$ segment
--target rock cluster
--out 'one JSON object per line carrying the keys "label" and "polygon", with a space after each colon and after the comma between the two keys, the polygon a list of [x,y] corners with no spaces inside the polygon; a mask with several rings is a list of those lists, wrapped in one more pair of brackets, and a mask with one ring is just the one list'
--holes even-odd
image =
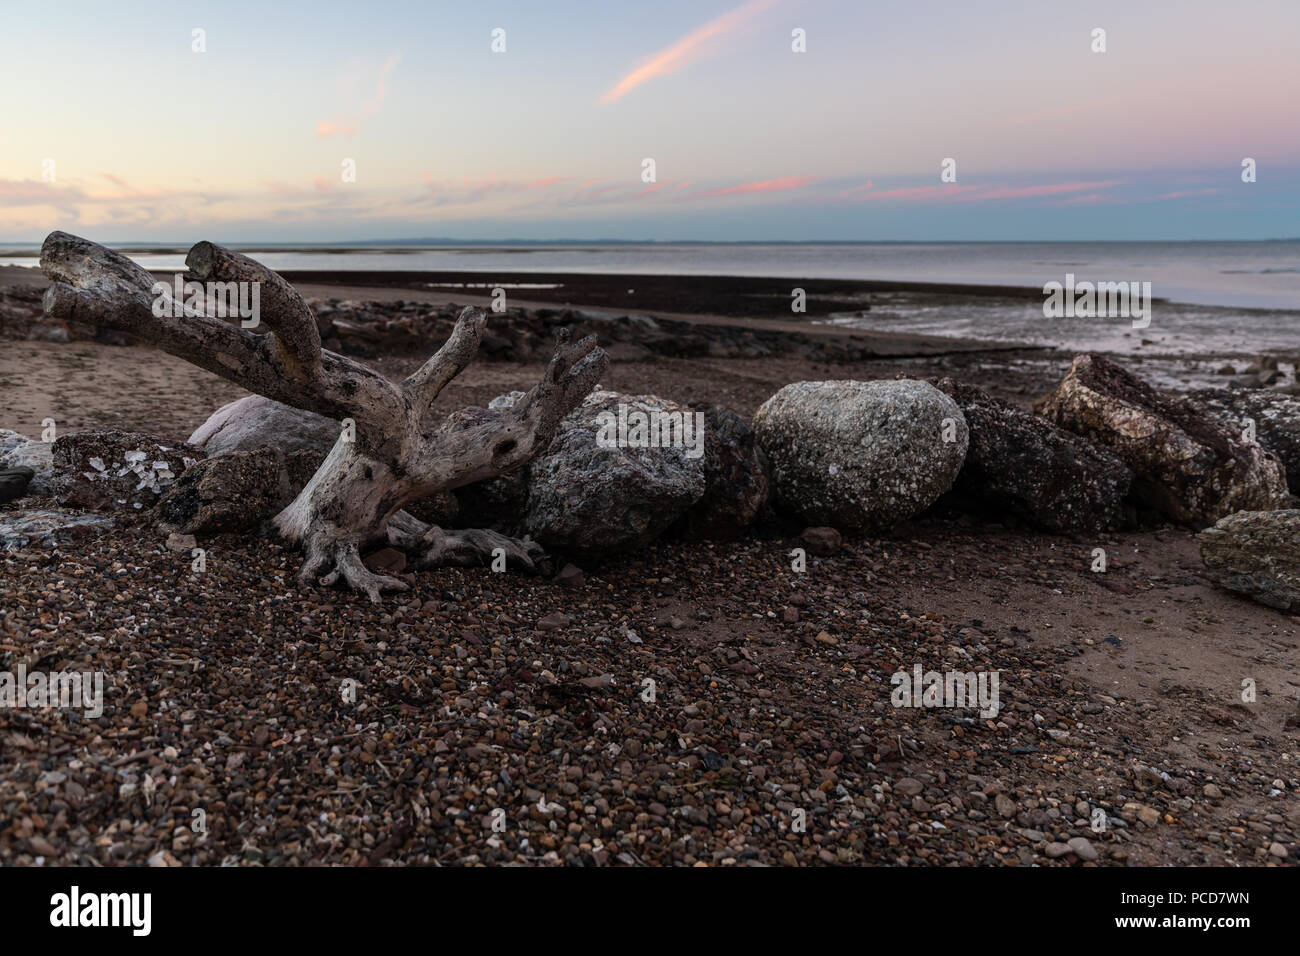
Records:
{"label": "rock cluster", "polygon": [[976,387],[944,378],[934,384],[957,402],[970,430],[970,443],[964,464],[953,487],[954,500],[997,513],[1014,513],[1047,530],[1060,533],[1090,532],[1118,526],[1124,516],[1123,502],[1134,476],[1117,456],[1047,421],[996,399]]}

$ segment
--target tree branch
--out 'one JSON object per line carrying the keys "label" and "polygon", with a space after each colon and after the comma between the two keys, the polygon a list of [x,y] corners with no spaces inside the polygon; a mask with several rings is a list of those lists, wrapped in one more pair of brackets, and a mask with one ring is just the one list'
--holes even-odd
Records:
{"label": "tree branch", "polygon": [[487,412],[478,422],[465,426],[452,415],[428,447],[429,453],[420,466],[421,477],[439,489],[451,489],[506,473],[525,463],[549,445],[561,419],[579,405],[608,368],[608,356],[597,347],[595,335],[570,345],[568,329],[558,329],[556,348],[541,380],[513,407],[507,410]]}
{"label": "tree branch", "polygon": [[321,342],[315,318],[305,299],[281,276],[252,259],[207,241],[202,241],[193,246],[187,256],[186,263],[192,273],[202,280],[256,283],[259,289],[259,325],[263,325],[274,334],[282,349],[286,370],[297,372],[299,377],[309,377],[320,364]]}
{"label": "tree branch", "polygon": [[466,307],[461,313],[452,332],[441,348],[418,370],[401,383],[401,388],[411,404],[421,413],[427,410],[440,393],[473,359],[477,351],[486,322],[486,315],[480,308]]}
{"label": "tree branch", "polygon": [[[86,239],[53,231],[42,245],[41,267],[53,283],[43,296],[46,314],[129,333],[158,348],[264,396],[337,419],[352,417],[362,426],[357,437],[379,443],[395,432],[403,419],[402,399],[396,387],[381,375],[345,357],[321,350],[314,320],[304,300],[276,274],[238,255],[206,242],[198,257],[199,265],[221,271],[229,265],[227,275],[244,274],[268,287],[268,323],[276,336],[253,333],[214,317],[185,308],[180,316],[171,315],[170,298],[155,315],[155,287],[167,285],[125,257]],[[240,260],[255,268],[249,271]]]}

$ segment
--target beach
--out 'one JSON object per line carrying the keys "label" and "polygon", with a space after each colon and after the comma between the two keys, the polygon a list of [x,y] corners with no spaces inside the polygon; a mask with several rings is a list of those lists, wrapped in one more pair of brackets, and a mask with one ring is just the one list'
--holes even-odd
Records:
{"label": "beach", "polygon": [[[780,863],[1234,865],[1279,862],[1272,846],[1294,846],[1300,818],[1276,801],[1277,780],[1294,787],[1300,620],[1211,586],[1189,530],[1167,526],[1068,537],[938,508],[880,535],[855,535],[796,574],[788,557],[798,528],[768,525],[735,542],[658,541],[647,552],[584,563],[577,584],[471,567],[404,574],[411,590],[377,606],[346,592],[295,585],[299,555],[272,540],[223,534],[208,543],[210,573],[194,576],[150,527],[129,524],[60,552],[28,547],[3,556],[3,647],[11,659],[102,669],[110,675],[110,735],[55,714],[10,716],[0,786],[0,857],[28,863],[47,845],[62,863],[166,862],[361,863]],[[956,377],[1027,410],[1066,373],[1070,349],[827,323],[851,299],[867,316],[902,294],[910,305],[1027,300],[1024,292],[807,279],[808,313],[792,316],[784,279],[524,273],[494,276],[513,309],[571,309],[589,316],[655,315],[664,323],[655,342],[613,341],[605,389],[728,406],[747,419],[781,386],[803,380]],[[0,426],[35,436],[49,417],[61,431],[118,427],[181,442],[218,407],[247,393],[223,379],[146,346],[74,341],[0,341]],[[491,305],[477,273],[309,273],[286,274],[310,302]],[[890,707],[890,676],[913,666],[999,672],[1002,714],[987,723],[935,710]],[[447,411],[532,385],[544,365],[480,355],[437,399]],[[1257,345],[1244,349],[1119,358],[1170,387],[1212,383],[1225,362],[1244,371]],[[395,381],[413,372],[440,343],[388,354],[372,343],[362,360]],[[351,678],[363,686],[361,707],[341,714],[336,687]],[[44,286],[36,273],[3,266],[0,286]],[[209,832],[200,840],[187,828],[193,802],[206,806]],[[55,781],[44,762],[75,753],[80,767]],[[489,824],[493,807],[505,807],[513,830],[498,840]],[[1294,381],[1294,352],[1276,350],[1285,381]],[[804,833],[788,825],[795,807],[817,822]],[[1092,571],[1095,547],[1112,556],[1105,575]],[[1242,677],[1267,691],[1243,704]],[[659,687],[652,704],[639,694],[647,677]],[[690,339],[690,354],[672,354],[672,342]]]}

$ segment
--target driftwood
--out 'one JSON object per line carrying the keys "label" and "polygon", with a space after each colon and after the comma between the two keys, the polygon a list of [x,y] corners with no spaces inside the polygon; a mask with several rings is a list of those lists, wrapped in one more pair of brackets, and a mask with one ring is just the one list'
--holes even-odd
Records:
{"label": "driftwood", "polygon": [[[407,551],[414,569],[491,560],[495,549],[502,548],[509,563],[531,567],[542,550],[531,540],[515,540],[488,530],[446,530],[423,523],[400,509],[407,503],[517,469],[547,447],[561,419],[584,400],[608,365],[593,336],[574,343],[563,329],[542,380],[508,410],[463,409],[440,420],[430,409],[437,395],[474,359],[487,319],[482,310],[466,307],[442,348],[400,385],[343,356],[322,349],[316,319],[303,297],[278,274],[245,256],[205,241],[192,247],[186,261],[193,281],[259,283],[261,324],[249,330],[207,314],[211,309],[171,303],[170,292],[154,291],[159,279],[123,256],[87,240],[55,231],[42,244],[41,267],[52,283],[44,295],[45,312],[51,316],[122,331],[268,398],[355,424],[354,438],[344,431],[312,479],[274,521],[281,534],[306,552],[299,580],[327,585],[341,581],[378,601],[382,591],[406,589],[401,579],[371,572],[362,564],[362,551],[387,544]],[[160,295],[167,306],[154,310]]]}

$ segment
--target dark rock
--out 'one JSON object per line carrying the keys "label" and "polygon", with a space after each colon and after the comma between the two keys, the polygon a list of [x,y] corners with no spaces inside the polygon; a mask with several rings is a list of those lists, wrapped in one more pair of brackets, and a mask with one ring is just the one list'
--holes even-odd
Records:
{"label": "dark rock", "polygon": [[1281,508],[1288,502],[1284,469],[1279,459],[1254,442],[1246,442],[1193,403],[1162,396],[1136,376],[1097,354],[1077,355],[1061,385],[1041,403],[1040,412],[1051,421],[1116,453],[1136,475],[1130,493],[1140,504],[1157,510],[1178,522],[1200,526],[1236,511]]}
{"label": "dark rock", "polygon": [[26,493],[32,496],[49,496],[54,494],[52,448],[52,443],[34,440],[14,431],[0,429],[0,468],[30,468],[33,473]]}
{"label": "dark rock", "polygon": [[1204,389],[1191,392],[1188,397],[1206,410],[1211,417],[1227,426],[1237,435],[1244,435],[1248,421],[1253,421],[1256,441],[1265,449],[1277,455],[1285,467],[1288,486],[1293,494],[1300,493],[1300,397],[1271,391],[1230,389]]}
{"label": "dark rock", "polygon": [[35,475],[35,470],[29,467],[0,469],[0,503],[5,503],[19,499],[27,494],[29,484]]}
{"label": "dark rock", "polygon": [[232,452],[207,459],[190,467],[158,503],[155,516],[165,526],[175,528],[186,534],[207,534],[256,530],[263,521],[274,516],[290,498],[283,456],[272,446],[246,451]]}
{"label": "dark rock", "polygon": [[133,512],[152,506],[177,480],[185,470],[205,457],[203,449],[184,443],[169,442],[148,434],[110,430],[91,430],[61,436],[52,445],[53,488],[61,504],[93,510]]}
{"label": "dark rock", "polygon": [[[526,466],[528,494],[523,526],[540,545],[576,555],[597,556],[639,549],[660,535],[703,495],[706,484],[701,446],[637,447],[602,447],[599,440],[609,421],[605,416],[617,416],[621,405],[628,411],[690,416],[690,409],[653,396],[633,396],[598,390],[562,420],[548,449]],[[494,400],[495,408],[516,400],[520,393]]]}
{"label": "dark rock", "polygon": [[990,396],[981,389],[946,378],[934,383],[955,400],[965,417],[970,431],[970,443],[964,464],[951,492],[953,502],[969,502],[996,512],[1010,511],[1049,531],[1065,533],[1098,531],[1116,526],[1123,516],[1123,500],[1134,477],[1126,465],[1115,455],[1074,434]]}
{"label": "dark rock", "polygon": [[455,527],[460,510],[459,500],[454,492],[443,491],[426,498],[413,501],[406,504],[404,510],[421,521],[441,527]]}
{"label": "dark rock", "polygon": [[705,415],[704,467],[706,484],[704,493],[679,522],[680,531],[688,538],[728,540],[738,537],[754,520],[767,501],[769,492],[766,456],[759,447],[748,422],[735,412],[723,406],[692,403],[692,410],[703,410]]}

